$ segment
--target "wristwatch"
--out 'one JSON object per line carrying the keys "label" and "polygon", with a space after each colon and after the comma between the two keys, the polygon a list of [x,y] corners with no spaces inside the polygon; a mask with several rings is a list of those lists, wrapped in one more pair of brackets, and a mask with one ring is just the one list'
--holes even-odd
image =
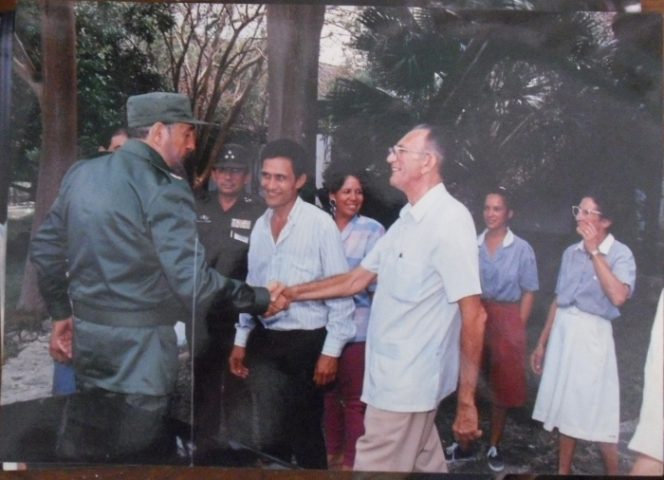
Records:
{"label": "wristwatch", "polygon": [[595,249],[590,252],[589,251],[589,255],[592,257],[595,257],[600,254],[600,251],[597,249]]}

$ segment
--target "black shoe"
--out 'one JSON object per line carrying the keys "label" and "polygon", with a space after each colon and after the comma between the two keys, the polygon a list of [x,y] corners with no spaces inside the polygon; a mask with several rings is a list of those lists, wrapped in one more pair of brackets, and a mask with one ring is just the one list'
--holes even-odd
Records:
{"label": "black shoe", "polygon": [[444,453],[446,461],[450,463],[467,461],[475,459],[475,453],[473,449],[469,448],[464,450],[458,443],[454,442],[448,447],[444,448]]}
{"label": "black shoe", "polygon": [[487,456],[487,462],[490,469],[495,472],[499,472],[503,470],[505,466],[502,456],[500,452],[496,446],[493,446],[488,449],[486,456]]}

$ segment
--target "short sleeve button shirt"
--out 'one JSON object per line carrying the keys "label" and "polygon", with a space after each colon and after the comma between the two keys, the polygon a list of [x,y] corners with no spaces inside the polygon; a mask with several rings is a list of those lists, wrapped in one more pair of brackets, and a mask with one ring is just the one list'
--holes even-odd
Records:
{"label": "short sleeve button shirt", "polygon": [[[620,315],[620,311],[611,302],[602,289],[590,257],[584,248],[582,241],[567,248],[564,252],[556,287],[557,301],[558,306],[563,307],[575,306],[586,313],[594,314],[612,321]],[[599,246],[600,253],[605,256],[612,272],[619,280],[630,288],[630,295],[632,295],[635,288],[636,266],[632,252],[628,247],[615,239],[610,233]]]}
{"label": "short sleeve button shirt", "polygon": [[478,238],[480,267],[482,290],[482,297],[486,299],[501,302],[519,302],[524,292],[531,292],[539,289],[537,269],[534,251],[528,243],[508,229],[507,233],[501,246],[491,256],[484,242],[487,231],[485,230]]}
{"label": "short sleeve button shirt", "polygon": [[434,409],[442,398],[455,390],[458,378],[459,362],[460,313],[456,302],[461,298],[480,293],[477,240],[473,221],[467,209],[450,195],[441,183],[427,192],[415,205],[406,205],[402,210],[400,216],[361,263],[364,268],[378,275],[367,336],[367,355],[362,400],[375,407],[391,411],[409,412],[428,411]]}

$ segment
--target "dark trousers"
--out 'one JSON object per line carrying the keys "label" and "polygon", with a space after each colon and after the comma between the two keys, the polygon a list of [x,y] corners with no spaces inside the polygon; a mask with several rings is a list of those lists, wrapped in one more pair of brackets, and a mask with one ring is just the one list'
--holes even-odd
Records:
{"label": "dark trousers", "polygon": [[323,405],[323,391],[314,384],[313,379],[314,369],[321,352],[326,333],[326,329],[280,331],[268,330],[258,326],[251,334],[247,347],[247,363],[250,370],[249,381],[259,418],[261,449],[289,462],[292,454],[298,465],[304,468],[319,469],[327,469],[326,453],[322,427]]}
{"label": "dark trousers", "polygon": [[251,419],[253,414],[251,396],[248,386],[245,382],[230,373],[228,360],[233,344],[235,331],[233,323],[225,322],[210,329],[204,345],[194,350],[193,408],[195,441],[215,437],[225,440],[233,440],[248,444],[252,443]]}

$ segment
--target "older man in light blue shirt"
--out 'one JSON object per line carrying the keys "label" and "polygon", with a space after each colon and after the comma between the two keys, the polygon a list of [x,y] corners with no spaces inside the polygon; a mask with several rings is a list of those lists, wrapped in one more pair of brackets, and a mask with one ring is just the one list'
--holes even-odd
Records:
{"label": "older man in light blue shirt", "polygon": [[[300,467],[323,469],[327,467],[325,445],[322,432],[323,396],[320,387],[333,381],[336,375],[337,360],[344,346],[356,333],[352,318],[354,303],[350,297],[320,301],[301,302],[278,314],[259,318],[258,322],[251,315],[242,315],[237,326],[234,349],[229,360],[231,372],[242,378],[249,378],[249,367],[268,373],[260,384],[251,383],[264,396],[277,389],[282,394],[272,403],[279,411],[272,414],[284,419],[280,431],[289,443],[269,452],[289,460],[292,453]],[[338,229],[328,214],[297,197],[306,180],[303,168],[305,153],[299,145],[289,140],[277,140],[267,144],[261,154],[262,165],[261,180],[268,209],[257,221],[251,235],[248,259],[248,278],[257,285],[265,285],[272,280],[286,284],[306,282],[345,272],[348,268]],[[245,366],[245,351],[248,362]]]}
{"label": "older man in light blue shirt", "polygon": [[465,207],[448,193],[442,182],[442,164],[448,139],[444,131],[433,126],[421,125],[410,131],[390,150],[387,159],[392,171],[390,183],[406,194],[408,201],[397,220],[358,266],[348,273],[306,284],[293,285],[284,291],[284,297],[297,301],[353,295],[379,277],[367,333],[366,364],[362,398],[367,404],[364,435],[358,440],[354,470],[389,471],[446,472],[447,468],[435,422],[438,403],[458,386],[457,414],[453,427],[456,439],[463,445],[479,437],[475,392],[486,318],[480,302],[480,283],[475,229],[470,214]]}

